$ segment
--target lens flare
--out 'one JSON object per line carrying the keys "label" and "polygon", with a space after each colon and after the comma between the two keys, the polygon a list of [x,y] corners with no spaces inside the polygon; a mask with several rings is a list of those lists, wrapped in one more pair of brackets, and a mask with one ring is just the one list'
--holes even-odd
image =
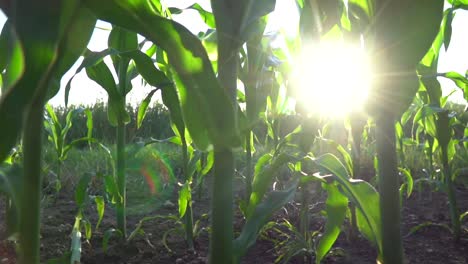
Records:
{"label": "lens flare", "polygon": [[320,45],[305,47],[296,59],[293,66],[294,68],[292,78],[297,101],[303,107],[310,113],[319,113],[326,116],[333,117],[342,117],[348,113],[356,111],[361,111],[367,99],[371,85],[372,74],[369,61],[363,49],[362,48],[340,43],[324,43]]}
{"label": "lens flare", "polygon": [[140,174],[144,177],[150,191],[152,195],[157,195],[161,193],[166,186],[174,182],[175,177],[174,176],[172,168],[168,160],[160,153],[154,150],[151,153],[151,158],[145,161],[140,168]]}

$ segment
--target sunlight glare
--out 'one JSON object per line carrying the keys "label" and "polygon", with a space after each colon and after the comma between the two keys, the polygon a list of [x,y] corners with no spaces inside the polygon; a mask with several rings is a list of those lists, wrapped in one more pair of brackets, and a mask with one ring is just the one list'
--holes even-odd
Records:
{"label": "sunlight glare", "polygon": [[371,71],[368,58],[362,48],[343,44],[328,43],[305,48],[295,61],[293,73],[293,84],[295,88],[296,97],[305,108],[309,114],[318,113],[327,116],[336,118],[341,117],[351,112],[362,111],[368,95],[371,84]]}

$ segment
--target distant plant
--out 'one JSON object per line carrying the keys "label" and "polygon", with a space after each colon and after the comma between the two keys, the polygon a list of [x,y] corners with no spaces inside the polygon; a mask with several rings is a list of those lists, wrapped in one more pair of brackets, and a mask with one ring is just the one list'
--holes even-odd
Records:
{"label": "distant plant", "polygon": [[[45,119],[44,126],[48,134],[48,141],[54,146],[56,162],[55,171],[56,176],[55,187],[56,194],[58,194],[62,187],[62,164],[67,158],[68,152],[75,146],[83,142],[91,143],[94,139],[92,138],[93,126],[93,120],[91,111],[88,109],[74,109],[68,112],[66,116],[66,123],[62,125],[55,112],[51,106],[48,104],[45,106],[47,115]],[[80,138],[70,140],[68,134],[73,125],[73,121],[80,113],[84,113],[86,117],[86,123],[87,131],[85,136]]]}

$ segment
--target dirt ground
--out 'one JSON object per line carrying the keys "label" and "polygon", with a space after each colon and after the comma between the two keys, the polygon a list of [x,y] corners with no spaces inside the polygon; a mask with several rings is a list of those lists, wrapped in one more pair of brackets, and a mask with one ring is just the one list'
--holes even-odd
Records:
{"label": "dirt ground", "polygon": [[[102,245],[104,233],[108,229],[116,226],[113,213],[111,208],[106,208],[105,218],[98,230],[94,232],[91,241],[83,243],[82,254],[82,263],[122,264],[145,263],[206,263],[208,251],[208,217],[200,221],[200,225],[203,229],[196,239],[195,251],[187,251],[183,236],[174,232],[167,236],[167,245],[170,251],[165,246],[162,239],[166,231],[177,226],[173,222],[166,219],[158,219],[148,222],[143,225],[144,234],[136,237],[128,243],[121,243],[116,239],[110,239],[108,251],[104,251]],[[460,241],[455,245],[448,229],[443,226],[449,224],[447,198],[445,194],[424,192],[420,194],[416,192],[408,199],[403,201],[403,229],[405,253],[408,263],[423,264],[468,264],[468,234],[466,230],[468,226],[466,219],[463,226],[465,230]],[[70,235],[76,210],[72,197],[70,193],[63,193],[56,203],[50,203],[43,209],[41,233],[41,259],[44,263],[50,259],[62,256],[70,248]],[[376,263],[376,251],[367,241],[360,237],[352,241],[347,240],[347,232],[342,232],[336,244],[324,263],[352,263],[364,264]],[[279,254],[274,248],[274,244],[267,239],[260,238],[243,259],[241,263],[250,264],[273,263]],[[0,264],[15,264],[14,243],[5,240],[3,200],[0,204]],[[195,196],[194,209],[194,220],[201,219],[203,214],[209,213],[209,192],[205,191],[203,196],[199,201]],[[319,214],[320,208],[311,211],[311,230],[320,230],[324,225],[324,218]],[[458,188],[457,193],[460,211],[464,212],[468,210],[468,189]],[[165,215],[178,213],[175,205],[170,206],[163,206],[148,215]],[[129,233],[133,230],[135,226],[144,215],[129,215],[128,220]],[[244,222],[240,213],[236,213],[235,228],[238,232]],[[87,213],[92,223],[96,223],[95,208],[89,208]],[[430,222],[439,224],[425,226],[408,235],[411,229],[423,223]],[[284,214],[283,210],[274,216],[273,220],[280,221]],[[288,263],[304,263],[302,258],[293,259]],[[294,222],[297,217],[292,216],[290,221]],[[171,203],[176,204],[175,196]],[[294,215],[295,211],[288,214]]]}

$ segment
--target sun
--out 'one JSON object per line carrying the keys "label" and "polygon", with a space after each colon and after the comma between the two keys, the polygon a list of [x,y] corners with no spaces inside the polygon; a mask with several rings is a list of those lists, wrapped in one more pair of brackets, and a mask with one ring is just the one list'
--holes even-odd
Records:
{"label": "sun", "polygon": [[349,113],[362,111],[363,107],[367,100],[370,88],[372,84],[372,74],[370,62],[362,48],[357,46],[347,45],[343,43],[324,43],[320,45],[310,46],[303,48],[301,52],[294,61],[292,79],[297,102],[306,109],[309,114],[318,114],[334,118],[340,118]]}

